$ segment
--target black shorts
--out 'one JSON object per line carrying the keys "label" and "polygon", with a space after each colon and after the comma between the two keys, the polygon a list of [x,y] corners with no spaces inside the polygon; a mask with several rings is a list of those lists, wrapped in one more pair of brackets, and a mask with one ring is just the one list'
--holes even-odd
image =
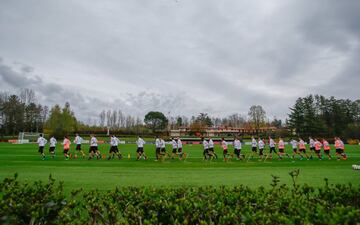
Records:
{"label": "black shorts", "polygon": [[172,153],[177,153],[177,149],[175,148],[173,148],[172,151]]}
{"label": "black shorts", "polygon": [[165,148],[161,148],[160,150],[162,153],[166,152],[166,149]]}
{"label": "black shorts", "polygon": [[38,152],[41,153],[45,152],[44,151],[44,146],[39,146]]}
{"label": "black shorts", "polygon": [[315,151],[315,147],[310,147],[311,152],[312,151]]}
{"label": "black shorts", "polygon": [[96,146],[90,146],[89,153],[93,153],[91,152],[96,153],[94,152],[98,151],[98,147]]}
{"label": "black shorts", "polygon": [[214,152],[214,148],[209,148],[208,151]]}
{"label": "black shorts", "polygon": [[178,153],[182,153],[182,148],[178,148]]}
{"label": "black shorts", "polygon": [[342,154],[343,152],[343,150],[341,149],[336,149],[336,153],[338,154]]}
{"label": "black shorts", "polygon": [[80,152],[81,148],[81,144],[77,144],[76,146],[76,150],[79,150]]}
{"label": "black shorts", "polygon": [[138,147],[137,149],[137,153],[141,153],[141,155],[144,151],[143,147]]}
{"label": "black shorts", "polygon": [[63,152],[64,154],[68,154],[69,150],[70,149],[64,149]]}
{"label": "black shorts", "polygon": [[119,152],[118,147],[119,146],[111,146],[109,153],[118,153]]}
{"label": "black shorts", "polygon": [[156,154],[160,154],[160,148],[156,148]]}
{"label": "black shorts", "polygon": [[305,149],[301,149],[298,151],[305,153],[306,153],[306,150]]}
{"label": "black shorts", "polygon": [[315,150],[316,155],[317,154],[320,154],[320,150]]}
{"label": "black shorts", "polygon": [[275,154],[276,152],[276,151],[275,147],[270,147],[270,153],[274,152]]}
{"label": "black shorts", "polygon": [[298,152],[298,149],[297,148],[293,148],[293,152],[296,153]]}
{"label": "black shorts", "polygon": [[224,150],[223,151],[223,155],[227,155],[228,154],[228,150],[226,149]]}
{"label": "black shorts", "polygon": [[255,152],[257,152],[257,147],[252,147],[252,151]]}
{"label": "black shorts", "polygon": [[330,150],[324,150],[324,152],[327,156],[328,155],[330,154]]}
{"label": "black shorts", "polygon": [[241,150],[239,149],[234,149],[234,154],[239,155],[240,155]]}
{"label": "black shorts", "polygon": [[279,152],[282,153],[284,153],[284,149],[279,148]]}
{"label": "black shorts", "polygon": [[209,150],[208,149],[204,149],[203,152],[204,155],[208,154]]}
{"label": "black shorts", "polygon": [[261,148],[263,149],[259,149],[259,155],[262,156],[263,154],[263,150],[265,149]]}
{"label": "black shorts", "polygon": [[55,147],[50,147],[49,150],[50,154],[51,153],[55,152]]}

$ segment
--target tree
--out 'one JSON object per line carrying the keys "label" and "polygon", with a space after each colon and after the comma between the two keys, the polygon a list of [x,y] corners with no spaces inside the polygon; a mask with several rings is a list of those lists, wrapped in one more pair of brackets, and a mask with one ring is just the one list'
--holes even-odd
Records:
{"label": "tree", "polygon": [[105,110],[103,110],[99,115],[99,117],[100,121],[99,126],[103,128],[105,126],[106,114]]}
{"label": "tree", "polygon": [[302,98],[298,98],[296,101],[295,105],[291,108],[290,109],[289,120],[288,118],[287,124],[291,130],[292,128],[296,133],[300,135],[304,135],[307,132],[305,128],[304,119],[304,112],[303,108],[304,108],[303,104],[303,100]]}
{"label": "tree", "polygon": [[176,125],[179,127],[180,127],[184,124],[183,123],[182,117],[178,116],[180,117],[177,117],[176,121]]}
{"label": "tree", "polygon": [[20,101],[26,105],[28,105],[32,103],[35,103],[36,99],[35,93],[32,89],[28,89],[26,88],[21,90],[19,95]]}
{"label": "tree", "polygon": [[12,95],[8,97],[8,98],[3,104],[3,112],[4,122],[3,120],[4,125],[5,133],[14,135],[21,131],[24,131],[24,111],[25,105],[22,103],[17,95]]}
{"label": "tree", "polygon": [[277,128],[281,128],[282,126],[282,120],[281,119],[273,118],[275,119],[271,122],[271,126],[273,126]]}
{"label": "tree", "polygon": [[71,111],[69,102],[68,104],[67,102],[62,110],[59,105],[55,105],[50,111],[50,114],[46,124],[46,128],[50,134],[54,135],[57,137],[62,137],[70,133],[76,132],[78,123],[76,118],[73,112]]}
{"label": "tree", "polygon": [[329,137],[334,136],[340,136],[348,134],[355,134],[351,130],[357,129],[357,124],[359,112],[359,106],[358,101],[352,101],[348,99],[337,99],[334,97],[326,98],[320,95],[309,95],[303,98],[298,98],[294,106],[290,108],[289,121],[289,127],[293,129],[299,135],[303,136],[307,135],[316,136],[325,136]]}
{"label": "tree", "polygon": [[258,105],[254,105],[250,107],[248,114],[250,118],[250,121],[255,129],[257,134],[258,134],[259,130],[261,125],[265,123],[266,116],[266,112],[265,111],[262,107],[263,106]]}
{"label": "tree", "polygon": [[62,121],[62,114],[60,106],[57,104],[53,106],[50,111],[49,117],[46,123],[46,128],[50,133],[55,135],[59,137],[65,135],[63,134]]}
{"label": "tree", "polygon": [[157,130],[161,130],[165,129],[168,123],[168,120],[163,113],[154,111],[151,111],[145,115],[144,122],[153,132],[156,132]]}
{"label": "tree", "polygon": [[211,124],[213,124],[211,119],[208,115],[207,113],[200,113],[196,118],[194,122],[196,123],[200,123],[201,126],[206,127],[206,126],[209,127],[213,125]]}

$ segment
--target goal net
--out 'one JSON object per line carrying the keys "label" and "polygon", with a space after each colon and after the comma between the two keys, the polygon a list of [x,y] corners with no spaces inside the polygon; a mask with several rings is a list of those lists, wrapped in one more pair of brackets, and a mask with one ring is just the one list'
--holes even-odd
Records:
{"label": "goal net", "polygon": [[31,132],[19,132],[18,141],[17,139],[17,144],[21,144],[33,142],[36,142],[40,134],[41,134],[43,133]]}

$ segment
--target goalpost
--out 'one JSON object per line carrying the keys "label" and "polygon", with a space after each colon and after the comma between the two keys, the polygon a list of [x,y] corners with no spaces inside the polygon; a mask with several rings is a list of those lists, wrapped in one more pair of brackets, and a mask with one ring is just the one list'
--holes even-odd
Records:
{"label": "goalpost", "polygon": [[18,139],[16,143],[19,144],[23,144],[32,142],[36,142],[40,134],[41,134],[43,133],[31,132],[19,132],[19,134]]}

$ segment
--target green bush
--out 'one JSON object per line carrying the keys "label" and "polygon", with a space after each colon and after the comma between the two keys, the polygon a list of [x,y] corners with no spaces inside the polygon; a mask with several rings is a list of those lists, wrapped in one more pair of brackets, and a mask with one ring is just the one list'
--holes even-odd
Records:
{"label": "green bush", "polygon": [[95,190],[89,191],[75,190],[68,195],[64,194],[62,183],[58,184],[50,177],[47,183],[39,182],[31,183],[17,181],[17,175],[13,178],[6,178],[0,185],[0,222],[7,224],[238,224],[242,223],[248,224],[360,224],[360,189],[351,185],[329,185],[326,179],[324,186],[316,188],[308,185],[296,185],[296,179],[299,174],[299,169],[290,173],[293,179],[293,186],[279,185],[279,178],[274,176],[270,188],[261,187],[253,189],[242,185],[235,187],[190,187],[170,188],[132,187],[116,188],[110,191],[103,191]]}

